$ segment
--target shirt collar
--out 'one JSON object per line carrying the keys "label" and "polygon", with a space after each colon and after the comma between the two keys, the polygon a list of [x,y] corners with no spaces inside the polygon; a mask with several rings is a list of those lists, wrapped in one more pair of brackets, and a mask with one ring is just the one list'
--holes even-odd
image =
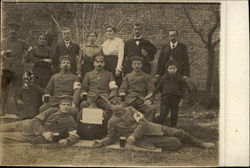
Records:
{"label": "shirt collar", "polygon": [[94,68],[95,74],[101,73],[105,70],[103,69],[100,71],[98,71],[95,69]]}
{"label": "shirt collar", "polygon": [[172,50],[173,48],[173,44],[175,49],[176,45],[177,47],[178,42],[177,40],[174,44],[171,40],[170,42],[170,46]]}
{"label": "shirt collar", "polygon": [[142,35],[138,37],[134,36],[134,40],[141,40],[142,39]]}
{"label": "shirt collar", "polygon": [[86,47],[98,47],[97,44],[93,43],[95,44],[91,44],[90,42],[87,42],[85,46]]}

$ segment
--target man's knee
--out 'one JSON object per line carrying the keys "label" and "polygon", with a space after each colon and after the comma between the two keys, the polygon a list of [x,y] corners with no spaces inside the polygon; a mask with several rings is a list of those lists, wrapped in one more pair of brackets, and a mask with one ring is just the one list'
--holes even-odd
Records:
{"label": "man's knee", "polygon": [[166,142],[167,143],[164,143],[162,148],[166,150],[177,150],[182,144],[180,140],[178,138],[174,137],[168,137],[168,138]]}
{"label": "man's knee", "polygon": [[173,136],[179,138],[177,139],[182,140],[187,134],[184,130],[180,129],[177,129],[177,130],[174,134]]}

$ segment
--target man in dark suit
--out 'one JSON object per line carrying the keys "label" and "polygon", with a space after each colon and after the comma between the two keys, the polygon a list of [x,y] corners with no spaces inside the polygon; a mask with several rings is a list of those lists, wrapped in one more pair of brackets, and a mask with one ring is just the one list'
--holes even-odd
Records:
{"label": "man in dark suit", "polygon": [[76,73],[77,62],[76,64],[77,57],[78,53],[79,55],[79,50],[80,48],[78,44],[72,42],[71,39],[71,31],[70,29],[66,27],[67,28],[62,29],[62,40],[58,42],[58,43],[55,48],[54,58],[53,63],[53,69],[54,73],[58,73],[60,71],[59,64],[59,58],[62,56],[68,55],[70,57],[71,65],[72,65],[70,70],[73,74],[77,74]]}
{"label": "man in dark suit", "polygon": [[124,53],[125,69],[124,73],[127,74],[131,72],[132,72],[133,69],[132,68],[129,60],[134,56],[138,56],[143,58],[143,68],[142,70],[146,73],[150,74],[151,72],[151,66],[150,62],[154,60],[154,55],[156,54],[157,50],[157,48],[149,41],[143,38],[141,34],[141,29],[142,29],[140,24],[135,24],[133,28],[133,39],[131,39],[125,42]]}
{"label": "man in dark suit", "polygon": [[178,71],[184,78],[189,77],[190,77],[190,68],[189,59],[187,51],[187,46],[184,44],[178,41],[178,33],[176,30],[173,30],[169,31],[169,36],[170,40],[169,44],[164,45],[161,50],[160,55],[158,62],[157,70],[156,74],[156,78],[160,79],[163,75],[165,72],[165,66],[169,61],[173,60],[177,62],[179,67]]}

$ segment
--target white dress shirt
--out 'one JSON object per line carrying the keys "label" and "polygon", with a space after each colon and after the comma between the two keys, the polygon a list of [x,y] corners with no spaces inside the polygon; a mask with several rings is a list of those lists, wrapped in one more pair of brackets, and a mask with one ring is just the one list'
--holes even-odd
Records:
{"label": "white dress shirt", "polygon": [[102,48],[104,55],[113,55],[118,56],[118,60],[116,70],[117,70],[121,71],[122,69],[122,64],[124,56],[124,43],[122,39],[116,37],[113,39],[108,39],[102,44]]}
{"label": "white dress shirt", "polygon": [[70,40],[68,41],[64,41],[66,47],[68,48],[70,44]]}
{"label": "white dress shirt", "polygon": [[174,44],[171,40],[170,45],[171,49],[173,49],[177,46],[178,42],[177,40]]}

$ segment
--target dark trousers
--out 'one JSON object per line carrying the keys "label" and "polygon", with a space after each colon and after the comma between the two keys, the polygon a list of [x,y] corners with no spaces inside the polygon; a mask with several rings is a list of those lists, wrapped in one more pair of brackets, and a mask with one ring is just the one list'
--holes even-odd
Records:
{"label": "dark trousers", "polygon": [[136,98],[136,99],[129,104],[129,105],[133,107],[137,110],[144,114],[146,119],[149,121],[153,121],[155,116],[156,110],[157,109],[153,106],[152,105],[149,107],[145,105],[143,100],[139,98]]}
{"label": "dark trousers", "polygon": [[105,55],[104,57],[105,61],[105,65],[104,69],[113,73],[117,86],[120,87],[122,83],[123,79],[122,78],[122,71],[120,75],[121,76],[116,77],[115,75],[115,71],[117,64],[118,60],[118,56],[116,55],[107,55],[107,56]]}
{"label": "dark trousers", "polygon": [[171,111],[171,122],[170,126],[172,127],[176,127],[177,126],[178,114],[179,108],[180,96],[175,95],[171,95],[170,94],[166,95],[162,95],[161,99],[160,112],[159,122],[160,124],[164,124],[168,115],[169,111]]}

